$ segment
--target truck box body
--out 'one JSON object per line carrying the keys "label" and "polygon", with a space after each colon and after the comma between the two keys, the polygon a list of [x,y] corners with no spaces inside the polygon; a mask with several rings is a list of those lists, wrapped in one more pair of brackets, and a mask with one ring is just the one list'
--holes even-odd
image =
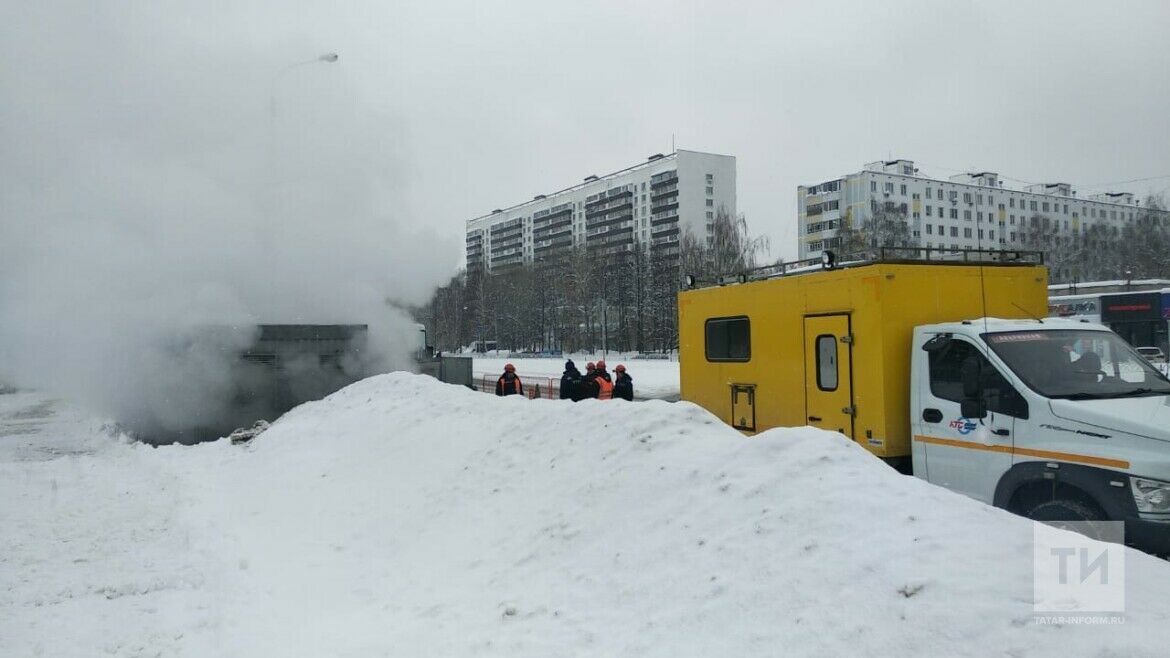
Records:
{"label": "truck box body", "polygon": [[745,432],[752,433],[773,427],[811,425],[846,434],[881,458],[903,458],[911,455],[910,391],[911,343],[914,326],[984,316],[1007,318],[1045,317],[1047,310],[1047,271],[1042,265],[1008,263],[986,264],[953,264],[898,262],[819,270],[750,282],[682,291],[678,296],[681,398],[698,404]]}

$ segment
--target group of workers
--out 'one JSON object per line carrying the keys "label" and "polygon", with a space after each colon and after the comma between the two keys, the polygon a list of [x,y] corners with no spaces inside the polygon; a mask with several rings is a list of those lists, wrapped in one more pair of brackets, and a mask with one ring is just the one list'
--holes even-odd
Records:
{"label": "group of workers", "polygon": [[[560,381],[560,398],[575,401],[591,398],[604,400],[615,399],[633,400],[633,382],[624,365],[619,364],[612,375],[607,371],[605,361],[589,362],[586,367],[586,372],[582,374],[571,359],[566,361],[564,371]],[[508,363],[496,384],[496,396],[520,395],[524,393],[523,385],[513,364]]]}

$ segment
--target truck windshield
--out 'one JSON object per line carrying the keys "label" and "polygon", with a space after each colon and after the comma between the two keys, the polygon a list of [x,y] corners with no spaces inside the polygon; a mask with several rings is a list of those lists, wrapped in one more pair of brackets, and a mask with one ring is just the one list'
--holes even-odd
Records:
{"label": "truck windshield", "polygon": [[1113,332],[1078,330],[1039,330],[987,333],[982,336],[991,348],[1028,387],[1048,398],[1083,399],[1099,399],[1170,394],[1170,381]]}

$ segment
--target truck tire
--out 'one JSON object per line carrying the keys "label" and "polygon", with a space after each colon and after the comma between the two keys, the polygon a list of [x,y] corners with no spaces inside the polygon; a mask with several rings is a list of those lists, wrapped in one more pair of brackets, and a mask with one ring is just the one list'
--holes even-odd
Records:
{"label": "truck tire", "polygon": [[[1105,515],[1094,505],[1074,499],[1059,499],[1042,502],[1030,509],[1026,514],[1027,518],[1053,526],[1085,534],[1095,539],[1101,539],[1102,533],[1100,529],[1096,527],[1096,522],[1105,520]],[[1071,523],[1090,524],[1087,526],[1070,526]]]}

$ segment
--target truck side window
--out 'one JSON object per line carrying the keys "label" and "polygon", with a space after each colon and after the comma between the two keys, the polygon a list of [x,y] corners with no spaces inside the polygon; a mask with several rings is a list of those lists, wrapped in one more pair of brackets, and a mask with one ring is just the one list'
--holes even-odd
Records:
{"label": "truck side window", "polygon": [[943,351],[930,353],[929,357],[930,385],[931,393],[939,398],[961,403],[963,396],[962,374],[964,364],[970,359],[977,363],[982,373],[982,389],[989,411],[1024,419],[1029,417],[1027,401],[1010,385],[1002,375],[975,346],[965,341],[954,339]]}
{"label": "truck side window", "polygon": [[817,384],[819,389],[823,391],[836,391],[838,384],[837,341],[835,336],[830,334],[823,334],[816,337],[815,347],[816,351]]}
{"label": "truck side window", "polygon": [[750,320],[745,316],[724,318],[714,318],[706,320],[705,333],[705,353],[708,361],[725,361],[746,362],[750,360],[751,353],[750,344]]}

